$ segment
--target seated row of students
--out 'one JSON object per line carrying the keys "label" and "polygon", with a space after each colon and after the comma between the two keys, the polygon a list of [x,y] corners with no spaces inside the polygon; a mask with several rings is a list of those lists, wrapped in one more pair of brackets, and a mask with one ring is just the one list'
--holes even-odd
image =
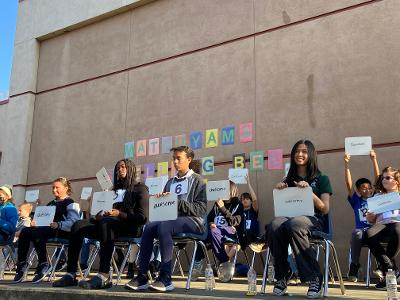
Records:
{"label": "seated row of students", "polygon": [[[115,169],[114,190],[121,189],[126,190],[123,201],[111,211],[102,216],[98,214],[94,219],[78,221],[78,207],[69,197],[71,189],[64,177],[53,181],[53,193],[57,199],[48,204],[57,206],[55,220],[50,227],[28,227],[21,231],[17,271],[14,281],[21,282],[30,241],[34,242],[39,258],[39,264],[34,280],[39,281],[48,267],[45,257],[45,242],[47,238],[58,236],[70,237],[70,247],[67,272],[62,278],[54,282],[54,286],[77,285],[76,275],[79,251],[84,237],[99,239],[101,248],[100,269],[98,274],[86,281],[78,282],[82,288],[104,288],[112,286],[108,275],[114,239],[121,234],[140,235],[140,231],[146,220],[143,207],[149,196],[147,187],[134,181],[135,165],[130,160],[120,160]],[[309,298],[319,297],[322,291],[322,275],[315,257],[315,251],[310,245],[311,232],[316,229],[322,230],[326,221],[326,215],[329,211],[329,202],[332,191],[328,177],[319,170],[317,162],[317,155],[313,144],[307,140],[300,140],[293,147],[291,153],[291,165],[287,177],[275,187],[279,189],[296,186],[300,188],[311,187],[313,191],[313,200],[316,213],[312,217],[303,216],[292,218],[275,217],[267,227],[266,238],[275,260],[275,273],[276,281],[273,291],[274,295],[283,295],[286,291],[290,271],[287,261],[288,244],[292,247],[301,280],[310,283],[307,294]],[[172,236],[181,232],[200,234],[206,230],[205,226],[206,205],[205,184],[199,175],[190,170],[189,165],[195,155],[189,147],[183,146],[172,149],[173,161],[177,174],[169,180],[161,196],[170,191],[171,184],[185,180],[189,181],[187,194],[178,195],[178,219],[173,221],[155,222],[147,224],[142,235],[142,241],[139,259],[139,273],[125,287],[134,290],[143,290],[149,288],[159,291],[166,291],[174,289],[171,279],[173,242]],[[367,220],[371,223],[376,223],[367,232],[367,243],[380,264],[384,273],[390,268],[395,268],[394,259],[399,249],[398,226],[400,211],[377,215],[367,214]],[[400,181],[400,174],[397,169],[385,168],[378,182],[379,190],[384,193],[399,191]],[[159,277],[150,285],[147,275],[152,248],[155,239],[159,240],[161,255],[161,264]],[[234,233],[224,228],[219,228],[212,217],[210,229],[214,250],[223,262],[228,255],[220,247],[222,230],[228,235]],[[213,209],[215,217],[222,216],[226,220],[235,213],[230,209],[237,200],[232,198],[228,201],[217,201]],[[386,250],[382,243],[382,240],[389,241]],[[231,225],[239,223],[237,218]]]}

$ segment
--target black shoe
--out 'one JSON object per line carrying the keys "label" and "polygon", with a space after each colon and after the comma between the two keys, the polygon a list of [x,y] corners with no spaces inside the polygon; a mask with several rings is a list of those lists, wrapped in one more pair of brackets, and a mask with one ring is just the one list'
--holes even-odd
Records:
{"label": "black shoe", "polygon": [[281,296],[285,294],[287,290],[287,282],[286,278],[284,278],[275,282],[273,290],[273,294],[277,296]]}
{"label": "black shoe", "polygon": [[352,282],[357,282],[358,278],[358,273],[360,265],[361,264],[357,264],[351,263],[350,266],[348,276],[348,280]]}
{"label": "black shoe", "polygon": [[130,279],[134,278],[134,263],[128,263],[128,269],[127,273],[126,278]]}
{"label": "black shoe", "polygon": [[175,288],[171,280],[171,277],[167,275],[161,273],[159,277],[156,280],[156,281],[151,284],[150,284],[149,288],[154,291],[163,292],[171,291],[175,289]]}
{"label": "black shoe", "polygon": [[78,283],[78,281],[77,281],[75,276],[69,273],[67,273],[64,275],[59,279],[53,282],[52,286],[55,287],[59,287],[76,286]]}
{"label": "black shoe", "polygon": [[78,283],[79,287],[86,289],[104,289],[111,288],[112,286],[112,282],[110,278],[109,278],[105,280],[98,275],[95,276],[88,280],[83,280]]}
{"label": "black shoe", "polygon": [[320,298],[322,293],[322,284],[323,282],[322,277],[323,279],[322,275],[320,275],[314,279],[310,281],[309,286],[309,288],[307,294],[307,298]]}
{"label": "black shoe", "polygon": [[146,290],[148,289],[149,285],[147,276],[139,273],[138,276],[137,276],[127,283],[125,286],[126,289],[137,291]]}
{"label": "black shoe", "polygon": [[385,277],[384,279],[378,282],[375,286],[375,287],[377,290],[381,290],[386,291],[386,282]]}
{"label": "black shoe", "polygon": [[52,268],[50,266],[47,262],[43,262],[45,263],[40,263],[37,267],[34,278],[32,279],[32,283],[37,283],[41,282],[44,278],[45,277],[50,273]]}
{"label": "black shoe", "polygon": [[23,281],[24,279],[24,274],[27,266],[25,262],[21,262],[23,263],[18,263],[17,266],[16,272],[15,276],[13,280],[13,283],[19,283]]}

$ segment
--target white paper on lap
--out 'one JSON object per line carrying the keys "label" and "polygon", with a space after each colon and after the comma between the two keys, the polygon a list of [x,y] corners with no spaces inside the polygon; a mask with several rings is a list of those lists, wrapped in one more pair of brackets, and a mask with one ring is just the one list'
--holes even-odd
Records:
{"label": "white paper on lap", "polygon": [[166,195],[158,198],[154,196],[150,196],[149,201],[149,222],[161,221],[176,220],[178,215],[178,201],[176,193],[170,193]]}
{"label": "white paper on lap", "polygon": [[215,201],[219,199],[228,200],[230,199],[230,185],[229,180],[222,180],[218,181],[208,181],[206,186],[207,190],[207,200],[210,201]]}
{"label": "white paper on lap", "polygon": [[350,155],[356,156],[357,155],[369,155],[371,150],[372,150],[372,138],[369,136],[366,136],[362,137],[346,137],[345,140],[345,152]]}
{"label": "white paper on lap", "polygon": [[35,210],[34,217],[32,218],[36,221],[36,226],[50,226],[54,219],[56,208],[56,206],[37,206]]}
{"label": "white paper on lap", "polygon": [[376,214],[381,213],[382,213],[398,209],[400,209],[400,196],[398,192],[394,192],[390,193],[378,195],[377,195],[368,199],[368,210]]}
{"label": "white paper on lap", "polygon": [[103,211],[103,212],[107,211],[111,211],[113,206],[115,194],[114,191],[105,191],[103,192],[95,192],[93,195],[92,203],[91,208],[91,215],[96,215],[98,212]]}
{"label": "white paper on lap", "polygon": [[275,213],[275,217],[281,216],[285,217],[308,216],[314,216],[314,205],[312,197],[312,187],[301,188],[293,187],[289,187],[281,190],[275,189],[273,190],[274,208]]}

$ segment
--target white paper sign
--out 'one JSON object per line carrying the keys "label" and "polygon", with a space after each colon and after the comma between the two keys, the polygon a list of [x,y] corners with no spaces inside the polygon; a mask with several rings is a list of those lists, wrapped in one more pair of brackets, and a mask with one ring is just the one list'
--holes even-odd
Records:
{"label": "white paper sign", "polygon": [[145,183],[145,184],[149,189],[149,194],[152,195],[154,195],[163,192],[164,187],[168,180],[168,176],[161,176],[157,177],[147,177]]}
{"label": "white paper sign", "polygon": [[172,192],[178,195],[187,194],[188,188],[188,180],[186,179],[172,184],[171,184],[170,188],[170,192]]}
{"label": "white paper sign", "polygon": [[176,193],[170,193],[165,196],[158,198],[154,196],[150,196],[149,201],[149,222],[161,221],[176,220],[178,213],[178,201]]}
{"label": "white paper sign", "polygon": [[210,201],[215,201],[219,199],[228,200],[230,199],[230,185],[229,180],[223,180],[219,181],[208,181],[206,186],[207,190],[207,200]]}
{"label": "white paper sign", "polygon": [[36,226],[50,226],[54,219],[56,208],[56,206],[37,206],[35,210],[34,217],[32,218],[36,221]]}
{"label": "white paper sign", "polygon": [[118,189],[114,194],[113,204],[120,202],[124,202],[123,201],[126,191],[125,189]]}
{"label": "white paper sign", "polygon": [[372,150],[372,140],[370,136],[366,136],[362,137],[346,137],[345,140],[345,152],[350,155],[369,155],[371,150]]}
{"label": "white paper sign", "polygon": [[393,192],[391,193],[383,194],[368,198],[368,210],[376,214],[391,211],[396,209],[400,209],[400,196],[398,192]]}
{"label": "white paper sign", "polygon": [[312,197],[312,187],[301,188],[293,187],[289,187],[281,190],[275,189],[273,191],[275,217],[281,216],[285,217],[308,216],[314,216],[314,205]]}
{"label": "white paper sign", "polygon": [[248,169],[246,168],[231,168],[229,169],[228,178],[236,184],[247,184],[246,176],[248,176]]}
{"label": "white paper sign", "polygon": [[110,177],[105,168],[103,167],[101,170],[96,173],[96,176],[100,185],[103,190],[107,190],[111,189],[113,185]]}
{"label": "white paper sign", "polygon": [[92,189],[93,191],[92,187],[84,187],[82,188],[81,197],[79,197],[83,200],[89,200],[87,199],[91,196],[92,192]]}
{"label": "white paper sign", "polygon": [[39,198],[39,190],[28,190],[30,191],[26,191],[25,198],[26,201],[29,202],[36,202]]}
{"label": "white paper sign", "polygon": [[113,206],[115,194],[114,191],[105,191],[103,192],[95,192],[93,195],[91,207],[91,215],[96,215],[98,212],[103,211],[103,212],[107,211],[111,211],[111,210]]}

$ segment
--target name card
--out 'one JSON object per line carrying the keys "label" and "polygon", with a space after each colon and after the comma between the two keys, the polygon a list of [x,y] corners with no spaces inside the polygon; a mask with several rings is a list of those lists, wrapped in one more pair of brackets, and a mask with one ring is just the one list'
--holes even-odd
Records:
{"label": "name card", "polygon": [[149,189],[149,194],[152,195],[154,195],[163,192],[164,187],[168,180],[168,176],[162,176],[158,177],[147,177],[145,183],[145,184]]}
{"label": "name card", "polygon": [[275,189],[273,191],[274,209],[275,213],[275,217],[281,216],[285,217],[308,216],[314,216],[314,205],[312,197],[312,187],[300,188],[294,187],[290,187],[281,190]]}
{"label": "name card", "polygon": [[113,206],[115,194],[114,191],[106,191],[102,192],[95,192],[93,195],[92,203],[91,208],[91,215],[95,215],[101,211],[105,212],[106,211],[111,211]]}
{"label": "name card", "polygon": [[28,190],[30,191],[26,191],[25,195],[25,199],[26,201],[31,203],[32,202],[36,202],[39,198],[39,190]]}
{"label": "name card", "polygon": [[207,184],[207,200],[210,201],[215,201],[219,199],[228,200],[230,199],[230,185],[229,180],[222,180],[220,181],[208,181]]}
{"label": "name card", "polygon": [[36,226],[50,226],[54,219],[56,208],[56,206],[37,206],[35,210],[34,217],[32,218],[36,221]]}
{"label": "name card", "polygon": [[103,167],[101,170],[96,173],[96,176],[98,181],[100,185],[103,190],[107,190],[111,189],[113,185],[110,177],[105,168]]}
{"label": "name card", "polygon": [[368,202],[368,210],[376,214],[381,213],[382,213],[398,209],[400,209],[400,196],[398,192],[393,192],[391,193],[383,194],[372,197],[367,200]]}
{"label": "name card", "polygon": [[366,136],[362,137],[346,137],[345,140],[345,152],[350,155],[369,155],[371,150],[372,150],[372,140],[370,136]]}
{"label": "name card", "polygon": [[91,187],[84,187],[82,188],[81,197],[79,197],[83,200],[89,200],[87,199],[91,196],[93,188]]}
{"label": "name card", "polygon": [[187,194],[188,188],[188,180],[186,179],[172,184],[171,183],[170,191],[178,195]]}
{"label": "name card", "polygon": [[161,221],[176,220],[178,215],[178,203],[177,194],[171,193],[159,198],[152,196],[149,199],[149,222]]}
{"label": "name card", "polygon": [[228,178],[236,184],[247,184],[246,176],[248,176],[248,169],[246,168],[230,168]]}

